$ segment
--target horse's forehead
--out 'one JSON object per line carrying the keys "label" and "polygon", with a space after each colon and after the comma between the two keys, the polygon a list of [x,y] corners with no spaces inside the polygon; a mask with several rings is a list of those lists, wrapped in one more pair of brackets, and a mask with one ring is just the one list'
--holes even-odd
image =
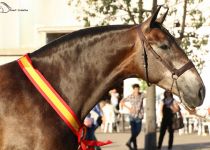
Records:
{"label": "horse's forehead", "polygon": [[153,41],[162,42],[166,41],[168,38],[167,39],[167,34],[165,33],[159,29],[153,29],[150,33],[148,39],[149,40]]}

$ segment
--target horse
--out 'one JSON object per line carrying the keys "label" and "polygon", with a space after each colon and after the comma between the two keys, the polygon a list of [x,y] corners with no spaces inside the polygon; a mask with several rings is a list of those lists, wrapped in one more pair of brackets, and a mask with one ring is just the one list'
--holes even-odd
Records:
{"label": "horse", "polygon": [[[31,59],[33,66],[38,69],[53,87],[73,110],[81,122],[103,95],[116,81],[125,79],[131,76],[135,76],[166,89],[172,88],[173,93],[178,95],[178,91],[175,86],[171,86],[174,80],[171,75],[179,75],[176,81],[179,86],[179,91],[185,105],[189,108],[194,108],[202,104],[205,94],[205,87],[195,67],[190,63],[188,58],[184,52],[176,42],[175,39],[162,25],[168,12],[158,18],[159,7],[155,13],[140,25],[116,25],[90,28],[79,30],[64,36],[44,46],[32,53],[28,54]],[[0,150],[74,150],[78,148],[77,138],[35,88],[25,75],[16,61],[0,66]],[[172,73],[171,69],[179,70]],[[158,54],[161,59],[157,59]],[[147,67],[145,68],[145,62]]]}

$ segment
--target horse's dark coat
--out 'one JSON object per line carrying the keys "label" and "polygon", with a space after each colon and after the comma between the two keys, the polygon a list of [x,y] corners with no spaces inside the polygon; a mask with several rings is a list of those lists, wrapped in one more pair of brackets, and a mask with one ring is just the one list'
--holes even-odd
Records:
{"label": "horse's dark coat", "polygon": [[[97,89],[102,90],[105,86],[109,87],[111,83],[104,81],[106,76],[110,77],[111,72],[130,54],[126,52],[131,49],[133,42],[126,41],[125,33],[129,26],[111,26],[107,27],[100,27],[82,30],[65,36],[55,41],[33,53],[29,54],[32,60],[33,65],[41,72],[57,91],[72,108],[81,120],[89,110],[95,104],[87,101],[90,99],[100,98],[101,93],[97,93]],[[0,78],[1,82],[0,91],[0,119],[0,149],[5,150],[29,150],[33,149],[42,150],[54,150],[75,149],[77,148],[76,139],[71,132],[71,131],[58,116],[55,112],[37,91],[24,74],[16,61],[0,66]],[[82,110],[87,105],[89,105],[88,110]],[[115,80],[110,78],[109,82]]]}

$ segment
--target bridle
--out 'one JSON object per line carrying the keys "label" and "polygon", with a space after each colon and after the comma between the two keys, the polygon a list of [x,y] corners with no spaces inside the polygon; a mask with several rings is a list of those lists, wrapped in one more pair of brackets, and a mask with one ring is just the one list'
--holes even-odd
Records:
{"label": "bridle", "polygon": [[145,78],[146,81],[148,86],[150,86],[151,85],[149,80],[148,65],[148,58],[147,53],[148,51],[152,53],[156,59],[164,65],[171,73],[172,82],[170,90],[171,93],[174,86],[174,82],[176,87],[176,88],[178,92],[178,96],[180,100],[180,103],[189,113],[194,115],[200,118],[205,119],[207,119],[193,111],[196,111],[189,108],[189,107],[184,104],[183,103],[183,102],[179,88],[177,80],[180,76],[188,70],[195,67],[193,63],[189,60],[186,64],[181,67],[182,68],[177,69],[173,66],[171,65],[160,56],[152,47],[149,43],[145,36],[144,35],[141,28],[141,25],[137,25],[137,30],[143,49],[144,66]]}
{"label": "bridle", "polygon": [[171,72],[172,78],[174,81],[173,80],[172,85],[173,87],[173,82],[179,78],[183,73],[190,69],[194,67],[194,64],[190,61],[188,61],[185,65],[184,64],[181,68],[177,69],[173,66],[168,63],[168,62],[163,59],[162,58],[152,47],[149,43],[145,36],[144,35],[142,31],[141,26],[138,25],[137,27],[138,33],[141,43],[143,47],[144,55],[143,53],[144,61],[145,77],[148,87],[150,84],[148,72],[148,62],[147,51],[149,51],[154,55],[157,60],[158,60]]}

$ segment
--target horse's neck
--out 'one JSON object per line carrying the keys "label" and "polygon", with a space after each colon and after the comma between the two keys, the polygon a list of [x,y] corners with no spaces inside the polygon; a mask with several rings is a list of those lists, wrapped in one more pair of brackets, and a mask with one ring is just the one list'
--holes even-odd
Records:
{"label": "horse's neck", "polygon": [[83,119],[87,114],[92,107],[99,101],[102,96],[118,78],[123,78],[131,73],[126,68],[127,66],[131,66],[132,60],[131,58],[134,52],[133,49],[135,41],[135,36],[127,31],[123,30],[124,31],[111,31],[111,33],[104,33],[103,35],[90,37],[89,39],[82,39],[75,41],[68,41],[57,46],[51,49],[51,51],[55,51],[49,55],[41,57],[38,55],[32,58],[32,59],[38,69],[39,68],[44,75],[52,85],[67,102],[73,109],[77,115],[78,115]]}

